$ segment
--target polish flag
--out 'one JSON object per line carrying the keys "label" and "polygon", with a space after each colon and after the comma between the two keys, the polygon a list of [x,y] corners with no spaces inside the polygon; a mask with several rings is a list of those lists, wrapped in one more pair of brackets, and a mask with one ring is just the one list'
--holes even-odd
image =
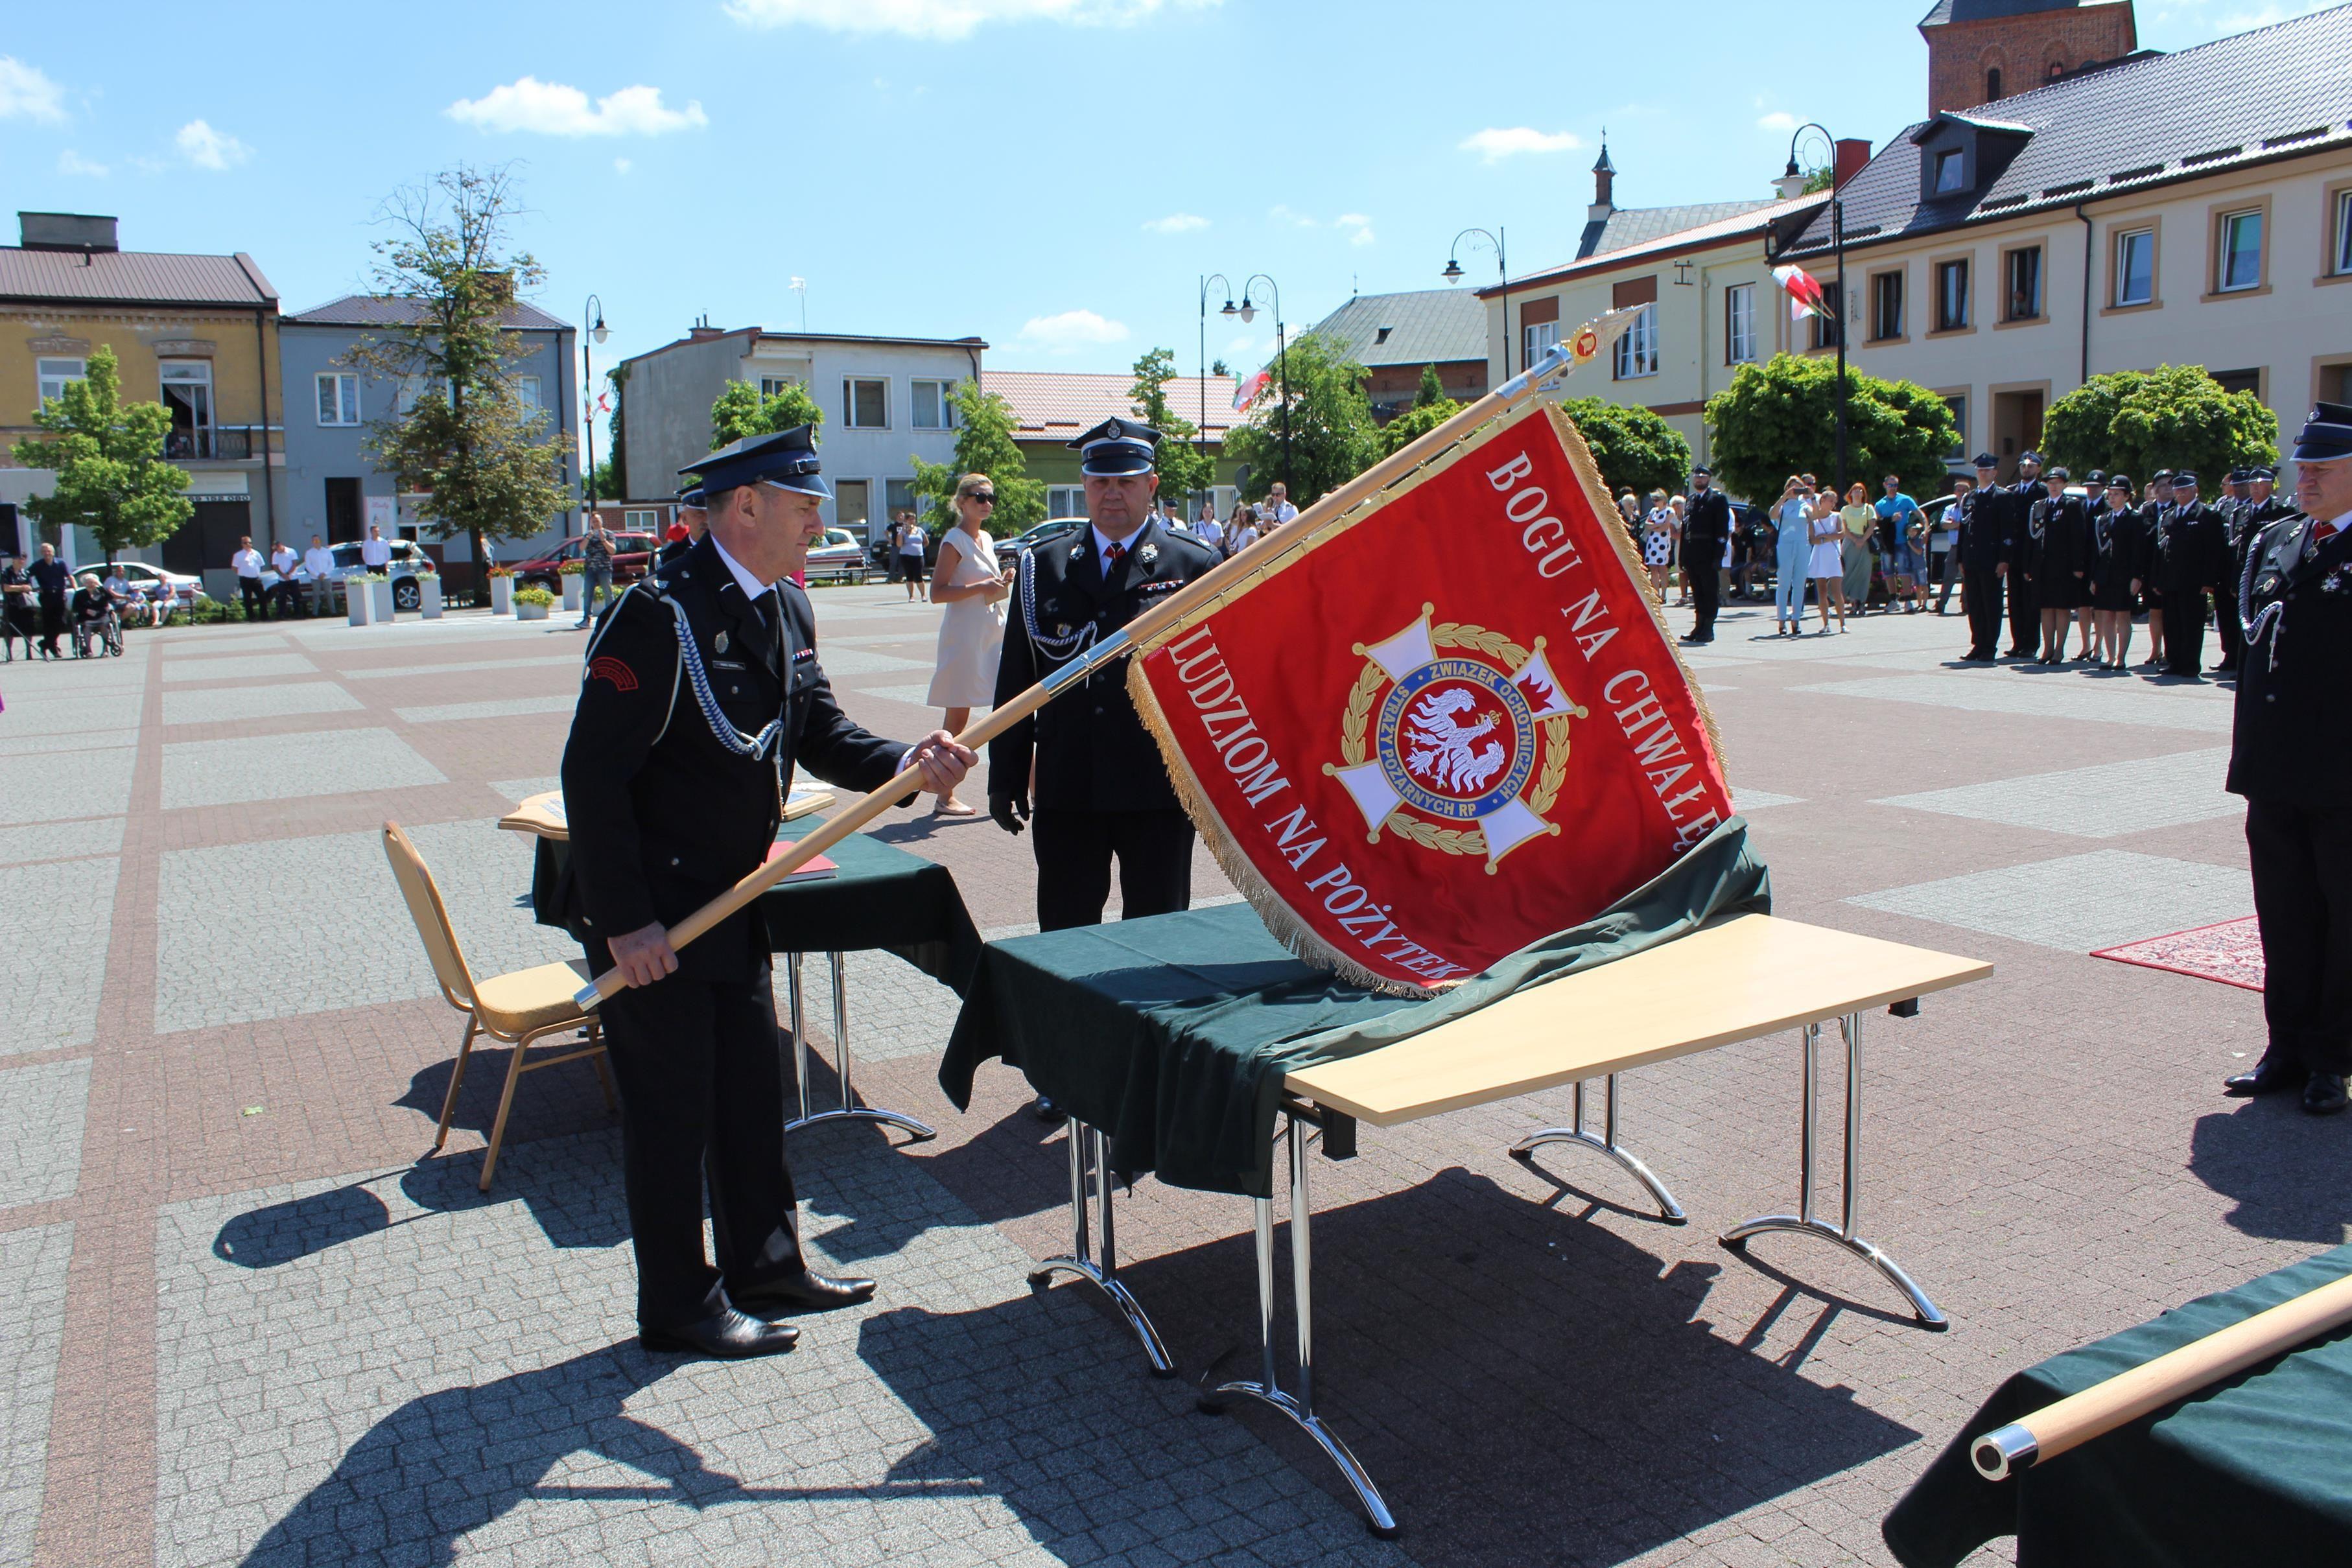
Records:
{"label": "polish flag", "polygon": [[1784,265],[1774,269],[1774,277],[1790,297],[1791,320],[1801,320],[1809,316],[1827,318],[1828,314],[1822,286],[1801,268],[1793,265]]}
{"label": "polish flag", "polygon": [[593,412],[597,413],[609,413],[611,410],[608,393],[600,393],[593,406]]}
{"label": "polish flag", "polygon": [[1270,371],[1262,369],[1250,378],[1236,378],[1236,387],[1232,405],[1235,412],[1243,411],[1265,391],[1272,379]]}

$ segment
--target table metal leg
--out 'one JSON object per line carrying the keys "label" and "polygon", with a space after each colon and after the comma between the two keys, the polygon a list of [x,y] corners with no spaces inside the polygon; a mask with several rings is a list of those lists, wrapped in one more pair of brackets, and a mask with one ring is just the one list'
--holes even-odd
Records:
{"label": "table metal leg", "polygon": [[1243,1396],[1268,1406],[1286,1417],[1318,1444],[1354,1490],[1372,1534],[1384,1539],[1399,1534],[1398,1524],[1371,1479],[1340,1437],[1313,1411],[1313,1379],[1310,1207],[1308,1185],[1309,1158],[1305,1128],[1294,1115],[1287,1122],[1291,1182],[1290,1198],[1292,1282],[1297,1356],[1295,1395],[1282,1389],[1277,1374],[1275,1341],[1275,1290],[1273,1251],[1273,1205],[1271,1199],[1255,1199],[1255,1241],[1262,1352],[1262,1378],[1224,1383],[1200,1397],[1200,1408],[1210,1414],[1223,1413],[1228,1397]]}
{"label": "table metal leg", "polygon": [[1611,1072],[1605,1080],[1604,1133],[1598,1137],[1585,1128],[1586,1082],[1577,1081],[1573,1090],[1574,1126],[1546,1128],[1528,1135],[1511,1147],[1509,1154],[1526,1164],[1537,1148],[1555,1144],[1575,1144],[1593,1149],[1613,1161],[1643,1186],[1659,1207],[1663,1221],[1679,1226],[1687,1222],[1686,1214],[1659,1177],[1640,1158],[1617,1143],[1619,1075]]}
{"label": "table metal leg", "polygon": [[[1068,1272],[1100,1288],[1118,1308],[1138,1338],[1156,1377],[1172,1377],[1178,1371],[1154,1324],[1129,1289],[1116,1277],[1117,1266],[1114,1203],[1115,1181],[1108,1158],[1108,1144],[1102,1133],[1073,1118],[1066,1122],[1069,1155],[1073,1241],[1072,1253],[1045,1260],[1027,1277],[1032,1288],[1044,1287],[1056,1271]],[[1100,1255],[1097,1261],[1088,1216],[1089,1166],[1100,1222]]]}
{"label": "table metal leg", "polygon": [[853,1088],[845,967],[841,952],[827,953],[831,972],[833,1017],[835,1043],[835,1066],[841,1099],[838,1108],[813,1113],[811,1109],[807,1051],[803,1029],[803,1007],[798,953],[789,956],[793,1027],[798,1051],[800,1116],[785,1124],[787,1133],[814,1124],[845,1120],[893,1125],[909,1134],[912,1141],[926,1141],[937,1137],[935,1130],[912,1116],[891,1110],[856,1105]]}
{"label": "table metal leg", "polygon": [[1858,1236],[1862,1072],[1862,1015],[1856,1011],[1840,1019],[1847,1054],[1842,1220],[1834,1226],[1816,1216],[1820,1024],[1809,1024],[1802,1030],[1803,1066],[1800,1213],[1757,1218],[1737,1226],[1718,1239],[1725,1247],[1740,1251],[1748,1239],[1760,1233],[1782,1231],[1818,1236],[1832,1241],[1870,1263],[1907,1299],[1920,1324],[1933,1331],[1948,1330],[1949,1321],[1896,1261],[1874,1244]]}

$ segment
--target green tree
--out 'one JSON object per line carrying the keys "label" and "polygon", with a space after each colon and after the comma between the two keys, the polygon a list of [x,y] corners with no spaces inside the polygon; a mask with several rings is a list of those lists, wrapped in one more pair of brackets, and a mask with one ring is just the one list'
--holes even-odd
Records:
{"label": "green tree", "polygon": [[597,494],[617,499],[627,498],[631,496],[625,459],[625,385],[631,368],[625,362],[611,369],[604,374],[610,389],[610,413],[608,420],[610,480],[614,487],[608,492],[600,486]]}
{"label": "green tree", "polygon": [[1160,479],[1160,495],[1181,498],[1205,489],[1213,483],[1214,460],[1192,443],[1199,428],[1174,410],[1169,403],[1166,388],[1177,375],[1173,350],[1156,347],[1133,363],[1134,381],[1128,392],[1145,423],[1161,433],[1163,438],[1158,448],[1157,467]]}
{"label": "green tree", "polygon": [[1364,387],[1367,372],[1339,342],[1312,332],[1288,341],[1286,369],[1254,405],[1249,420],[1228,437],[1227,451],[1249,466],[1246,498],[1262,498],[1273,482],[1285,478],[1285,413],[1287,410],[1289,499],[1302,508],[1368,467],[1381,454],[1380,439]]}
{"label": "green tree", "polygon": [[53,469],[58,475],[52,493],[24,502],[24,509],[44,528],[82,527],[96,538],[110,568],[119,551],[159,544],[192,518],[194,507],[184,496],[189,476],[162,456],[171,415],[159,402],[121,402],[119,361],[111,348],[99,347],[89,358],[84,381],[67,384],[60,396],[43,402],[33,421],[47,435],[21,438],[11,450],[15,463],[28,468]]}
{"label": "green tree", "polygon": [[586,475],[586,490],[601,504],[624,498],[614,459],[609,457],[598,462]]}
{"label": "green tree", "polygon": [[1391,455],[1429,431],[1434,429],[1461,411],[1462,405],[1453,400],[1441,396],[1433,402],[1423,402],[1417,398],[1413,405],[1378,429],[1381,456]]}
{"label": "green tree", "polygon": [[824,412],[813,395],[797,382],[787,383],[780,392],[766,395],[746,382],[730,382],[713,404],[711,412],[711,446],[714,450],[747,436],[778,433],[805,424],[821,426]]}
{"label": "green tree", "polygon": [[2081,473],[2095,468],[2143,477],[2162,467],[2185,468],[2207,477],[2237,467],[2277,462],[2277,419],[2252,392],[2227,392],[2200,365],[2186,365],[2097,375],[2049,406],[2042,438],[2053,460]]}
{"label": "green tree", "polygon": [[[562,476],[573,451],[570,433],[554,431],[549,412],[524,402],[513,370],[530,346],[500,324],[519,295],[543,281],[543,270],[530,254],[510,251],[509,230],[519,207],[512,175],[504,168],[479,170],[461,163],[425,186],[403,188],[388,201],[385,217],[395,236],[374,244],[373,292],[416,307],[409,321],[362,340],[345,357],[346,364],[416,391],[394,414],[370,426],[369,450],[406,491],[423,493],[417,513],[437,538],[466,536],[473,561],[485,560],[484,541],[537,535],[572,499]],[[487,598],[487,574],[476,578],[476,602]]]}
{"label": "green tree", "polygon": [[1433,362],[1424,365],[1417,389],[1413,407],[1417,409],[1452,401],[1444,391],[1441,379]]}
{"label": "green tree", "polygon": [[916,473],[914,489],[928,500],[923,521],[935,533],[955,524],[952,497],[962,475],[976,472],[989,476],[998,500],[988,525],[993,537],[1009,537],[1024,531],[1045,518],[1045,486],[1026,476],[1025,461],[1013,436],[1018,425],[1009,406],[1001,396],[984,392],[976,379],[963,379],[948,394],[958,413],[954,461],[950,464],[933,464],[910,455]]}
{"label": "green tree", "polygon": [[1651,490],[1677,491],[1689,477],[1694,455],[1686,439],[1662,417],[1644,407],[1622,404],[1595,396],[1564,399],[1559,406],[1573,420],[1591,451],[1611,497],[1628,490],[1645,497]]}
{"label": "green tree", "polygon": [[[1837,370],[1833,360],[1781,354],[1766,362],[1743,365],[1728,388],[1708,399],[1704,414],[1713,433],[1713,465],[1717,476],[1733,495],[1754,500],[1776,498],[1788,475],[1807,470],[1832,479],[1836,450]],[[1846,479],[1864,478],[1874,490],[1880,475],[1895,472],[1913,494],[1940,493],[1947,471],[1946,457],[1960,439],[1949,408],[1939,394],[1917,383],[1883,380],[1848,370]]]}

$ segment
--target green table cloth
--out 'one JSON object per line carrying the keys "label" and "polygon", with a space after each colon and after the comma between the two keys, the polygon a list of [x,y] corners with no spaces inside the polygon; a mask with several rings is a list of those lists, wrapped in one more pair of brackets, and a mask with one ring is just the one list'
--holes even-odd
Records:
{"label": "green table cloth", "polygon": [[[763,894],[761,905],[773,952],[830,953],[877,949],[888,951],[962,995],[978,963],[982,943],[950,873],[944,866],[862,834],[853,834],[825,852],[840,868],[832,878],[781,885]],[[566,842],[538,838],[531,886],[534,916],[542,925],[562,925],[557,889],[570,852]],[[782,825],[778,841],[793,841],[821,824],[811,817]]]}
{"label": "green table cloth", "polygon": [[1024,1071],[1033,1086],[1075,1117],[1111,1135],[1113,1167],[1125,1174],[1150,1170],[1172,1186],[1256,1197],[1271,1196],[1273,1138],[1284,1075],[1304,1066],[1361,1053],[1419,1033],[1528,988],[1642,951],[1727,913],[1769,913],[1769,874],[1749,849],[1744,821],[1732,818],[1658,877],[1590,922],[1532,945],[1438,998],[1417,1002],[1368,991],[1297,960],[1244,904],[1018,937],[986,946],[939,1071],[941,1087],[959,1108],[967,1108],[978,1063],[995,1056]]}
{"label": "green table cloth", "polygon": [[1969,1447],[1981,1434],[2352,1271],[2352,1247],[2342,1247],[2224,1292],[2200,1298],[2149,1322],[2013,1375],[1957,1437],[1885,1521],[1883,1535],[1906,1568],[1948,1568],[1996,1536],[2015,1534],[2018,1568],[2192,1568],[2249,1563],[2272,1568],[2352,1563],[2352,1326],[2273,1360],[1998,1483],[1982,1479],[1970,1463]]}

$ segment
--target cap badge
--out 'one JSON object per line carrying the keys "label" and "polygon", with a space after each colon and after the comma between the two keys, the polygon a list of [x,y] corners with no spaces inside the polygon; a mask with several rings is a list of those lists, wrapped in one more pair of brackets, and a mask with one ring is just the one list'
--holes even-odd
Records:
{"label": "cap badge", "polygon": [[1076,561],[1085,558],[1087,552],[1085,543],[1081,542],[1071,549],[1069,559],[1073,561]]}
{"label": "cap badge", "polygon": [[1105,423],[1103,433],[1105,438],[1111,440],[1120,439],[1125,434],[1123,427],[1118,420],[1112,419]]}

